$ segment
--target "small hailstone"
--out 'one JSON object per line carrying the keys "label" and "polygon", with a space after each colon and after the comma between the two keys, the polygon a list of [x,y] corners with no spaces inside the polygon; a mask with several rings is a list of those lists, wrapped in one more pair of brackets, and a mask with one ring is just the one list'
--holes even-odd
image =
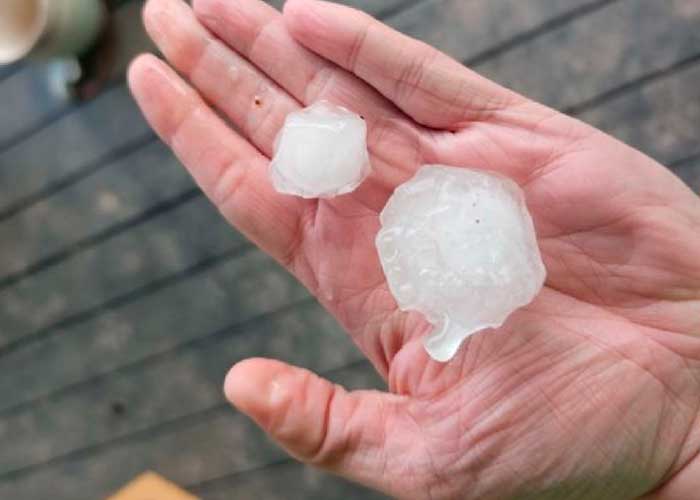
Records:
{"label": "small hailstone", "polygon": [[531,302],[542,288],[546,274],[541,258],[532,221],[519,186],[509,179],[484,171],[435,165],[429,165],[421,168],[414,178],[396,189],[380,216],[382,227],[376,239],[380,259],[391,291],[401,309],[420,311],[435,328],[423,342],[431,358],[440,361],[449,361],[455,354],[464,339],[482,329],[500,326],[513,311]]}
{"label": "small hailstone", "polygon": [[285,123],[276,140],[274,157],[270,166],[270,175],[274,187],[278,192],[308,198],[328,198],[348,193],[356,189],[370,173],[370,165],[366,139],[367,129],[365,121],[358,115],[344,108],[321,100],[309,107],[287,116]]}

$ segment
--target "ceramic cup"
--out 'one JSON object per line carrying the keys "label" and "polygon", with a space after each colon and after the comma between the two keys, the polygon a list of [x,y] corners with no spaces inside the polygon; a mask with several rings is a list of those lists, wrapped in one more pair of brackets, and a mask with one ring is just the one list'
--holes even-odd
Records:
{"label": "ceramic cup", "polygon": [[0,0],[0,64],[10,63],[26,57],[33,58],[46,58],[79,55],[88,49],[100,33],[106,13],[102,0]]}

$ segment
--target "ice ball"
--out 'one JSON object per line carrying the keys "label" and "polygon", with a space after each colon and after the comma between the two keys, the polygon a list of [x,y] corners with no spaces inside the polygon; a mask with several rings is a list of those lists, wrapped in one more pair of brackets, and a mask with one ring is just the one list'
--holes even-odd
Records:
{"label": "ice ball", "polygon": [[370,164],[367,146],[367,127],[365,121],[358,115],[344,108],[325,101],[320,101],[305,109],[289,114],[277,138],[275,146],[275,154],[270,166],[270,175],[274,187],[278,192],[308,198],[328,198],[348,193],[356,189],[370,173]]}
{"label": "ice ball", "polygon": [[532,219],[525,204],[523,192],[516,183],[502,176],[481,170],[432,165],[422,167],[412,179],[397,188],[381,214],[381,230],[375,239],[381,263],[391,291],[401,309],[420,311],[435,328],[424,340],[425,349],[433,359],[444,362],[453,358],[464,339],[483,329],[501,326],[512,312],[532,301],[544,284],[546,273],[538,247]]}

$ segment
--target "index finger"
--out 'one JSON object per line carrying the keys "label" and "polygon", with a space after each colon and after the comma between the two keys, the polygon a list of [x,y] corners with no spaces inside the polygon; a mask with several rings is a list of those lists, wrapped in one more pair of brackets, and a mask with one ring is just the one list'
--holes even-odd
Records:
{"label": "index finger", "polygon": [[254,146],[228,127],[191,87],[163,62],[151,55],[144,55],[135,60],[129,71],[130,88],[148,121],[161,138],[170,146],[206,194],[216,205],[225,217],[246,236],[284,265],[288,267],[294,257],[302,230],[301,225],[305,214],[312,211],[313,205],[303,200],[278,194],[267,180],[268,161]]}

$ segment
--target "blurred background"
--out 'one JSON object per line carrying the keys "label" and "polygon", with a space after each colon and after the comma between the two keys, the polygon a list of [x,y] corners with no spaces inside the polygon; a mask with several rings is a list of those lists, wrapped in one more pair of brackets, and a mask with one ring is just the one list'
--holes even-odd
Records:
{"label": "blurred background", "polygon": [[[102,499],[144,470],[154,470],[204,499],[373,499],[381,496],[305,467],[288,458],[222,399],[221,383],[229,367],[240,359],[261,354],[305,366],[351,388],[383,386],[337,325],[291,277],[229,227],[212,208],[173,157],[148,128],[124,84],[126,62],[138,51],[151,50],[140,23],[141,0],[108,0],[109,26],[98,47],[81,59],[84,75],[76,86],[62,83],[77,71],[75,64],[23,62],[0,66],[0,498],[17,500]],[[492,79],[601,128],[664,163],[698,192],[700,181],[700,0],[346,0],[406,33],[437,46]]]}

